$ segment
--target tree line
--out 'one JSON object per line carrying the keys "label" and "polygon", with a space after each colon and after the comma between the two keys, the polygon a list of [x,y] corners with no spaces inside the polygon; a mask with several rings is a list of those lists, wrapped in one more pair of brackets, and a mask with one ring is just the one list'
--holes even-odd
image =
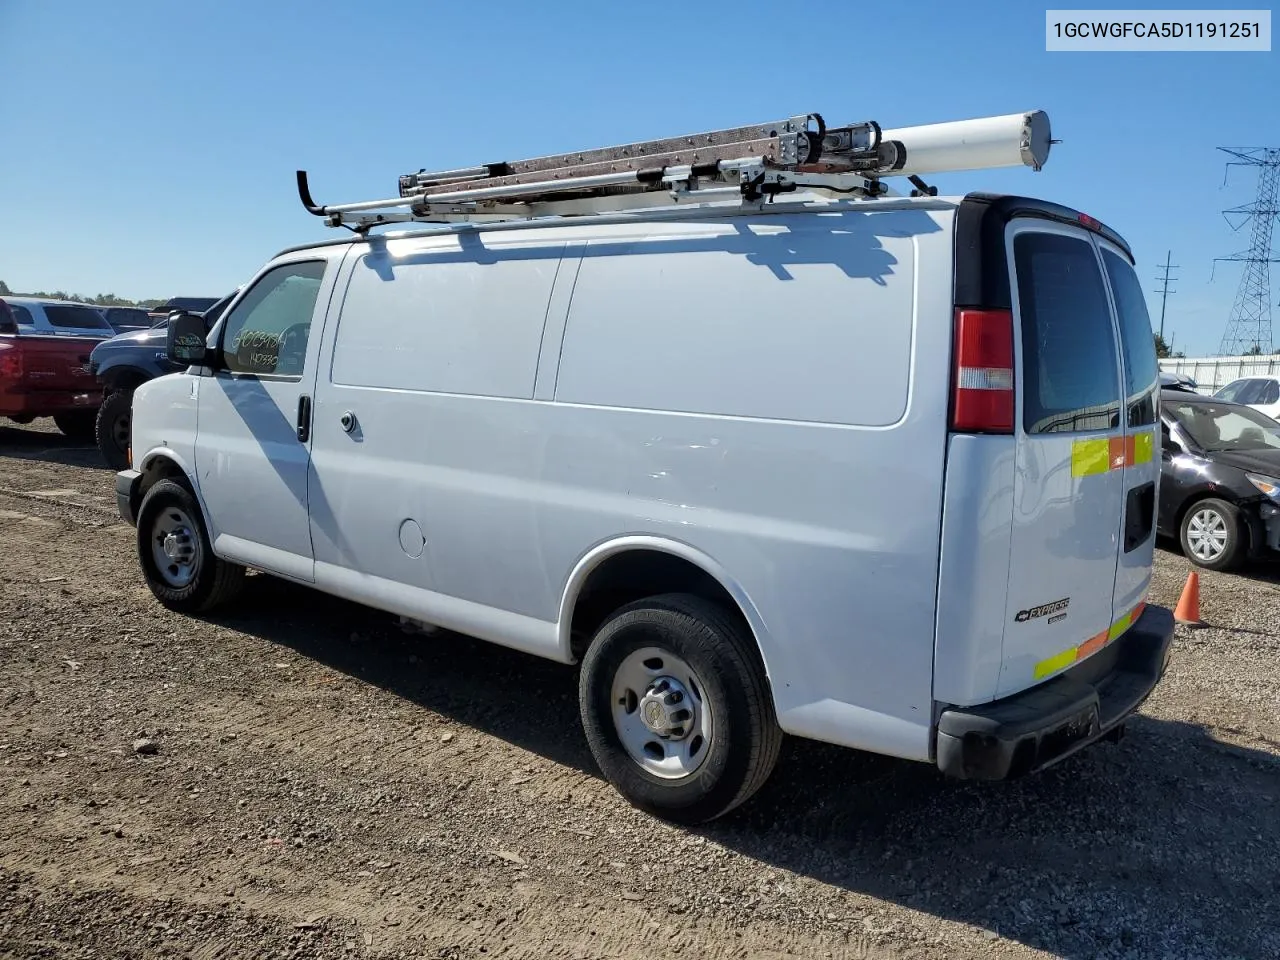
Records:
{"label": "tree line", "polygon": [[62,300],[96,306],[117,307],[135,307],[149,309],[160,306],[166,302],[164,298],[147,299],[136,301],[120,297],[112,293],[101,294],[91,297],[59,290],[51,292],[41,291],[22,293],[12,290],[5,281],[0,280],[0,297],[7,296]]}

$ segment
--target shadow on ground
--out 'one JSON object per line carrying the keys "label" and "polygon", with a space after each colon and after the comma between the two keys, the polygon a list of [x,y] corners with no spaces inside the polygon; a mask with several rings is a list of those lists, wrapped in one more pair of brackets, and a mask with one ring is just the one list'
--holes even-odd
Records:
{"label": "shadow on ground", "polygon": [[[1229,572],[1233,575],[1263,582],[1280,584],[1280,557],[1272,560],[1250,560],[1243,563],[1240,568]],[[1185,556],[1176,540],[1162,537],[1157,540],[1157,546],[1159,550],[1185,563],[1188,572],[1196,569]]]}
{"label": "shadow on ground", "polygon": [[37,421],[29,427],[0,421],[0,458],[34,461],[105,470],[109,469],[96,446],[93,442],[72,440],[60,433],[38,428],[44,421]]}
{"label": "shadow on ground", "polygon": [[[788,738],[776,773],[757,797],[734,814],[697,832],[746,856],[823,882],[988,930],[1063,957],[1280,957],[1280,932],[1263,904],[1280,902],[1280,877],[1268,872],[1280,837],[1280,757],[1220,742],[1199,726],[1139,716],[1120,745],[1100,744],[1050,770],[1011,784],[975,784],[946,780],[930,767]],[[216,621],[287,647],[452,719],[578,770],[597,775],[578,724],[575,670],[456,635],[407,636],[384,614],[264,576],[254,576],[236,613]]]}

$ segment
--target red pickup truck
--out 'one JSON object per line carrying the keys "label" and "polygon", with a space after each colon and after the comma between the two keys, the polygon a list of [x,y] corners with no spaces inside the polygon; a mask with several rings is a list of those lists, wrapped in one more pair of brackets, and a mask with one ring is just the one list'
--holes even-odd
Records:
{"label": "red pickup truck", "polygon": [[50,332],[18,322],[18,312],[0,299],[0,415],[25,425],[38,417],[52,417],[60,430],[70,438],[90,441],[94,435],[94,420],[103,395],[88,367],[90,352],[106,335],[97,331],[85,330],[85,335]]}

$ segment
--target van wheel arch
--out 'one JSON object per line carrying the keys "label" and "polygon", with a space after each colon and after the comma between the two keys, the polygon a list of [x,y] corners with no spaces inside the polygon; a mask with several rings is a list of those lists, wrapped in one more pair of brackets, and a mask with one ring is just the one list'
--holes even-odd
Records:
{"label": "van wheel arch", "polygon": [[720,577],[708,570],[709,563],[700,563],[656,542],[609,548],[593,562],[585,562],[571,580],[562,610],[568,622],[568,652],[574,662],[580,662],[597,630],[616,611],[637,601],[669,594],[691,595],[716,605],[737,623],[752,640],[755,656],[772,694],[772,688],[758,632],[742,605]]}
{"label": "van wheel arch", "polygon": [[184,487],[194,494],[194,487],[182,466],[169,456],[158,454],[149,459],[140,469],[142,477],[138,485],[137,497],[140,503],[150,488],[162,480],[170,480]]}

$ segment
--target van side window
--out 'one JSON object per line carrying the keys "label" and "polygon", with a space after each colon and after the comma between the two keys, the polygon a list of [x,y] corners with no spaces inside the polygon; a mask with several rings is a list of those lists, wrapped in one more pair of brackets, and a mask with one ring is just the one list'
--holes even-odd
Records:
{"label": "van side window", "polygon": [[1260,396],[1258,403],[1265,405],[1275,404],[1280,401],[1280,381],[1274,380],[1264,381],[1265,385],[1260,392]]}
{"label": "van side window", "polygon": [[1150,319],[1140,284],[1132,267],[1124,260],[1110,250],[1103,250],[1103,259],[1115,302],[1121,333],[1121,342],[1125,371],[1125,388],[1128,407],[1128,425],[1132,427],[1150,425],[1156,421],[1155,396],[1158,367]]}
{"label": "van side window", "polygon": [[303,372],[309,333],[321,282],[326,268],[326,260],[287,263],[268,272],[250,289],[227,319],[222,331],[222,347],[225,366],[232,373],[300,379]]}
{"label": "van side window", "polygon": [[1118,360],[1110,308],[1094,248],[1085,240],[1057,234],[1026,232],[1014,237],[1014,253],[1022,337],[1024,396],[1024,430],[1030,434],[1107,430],[1119,426],[1120,406]]}

